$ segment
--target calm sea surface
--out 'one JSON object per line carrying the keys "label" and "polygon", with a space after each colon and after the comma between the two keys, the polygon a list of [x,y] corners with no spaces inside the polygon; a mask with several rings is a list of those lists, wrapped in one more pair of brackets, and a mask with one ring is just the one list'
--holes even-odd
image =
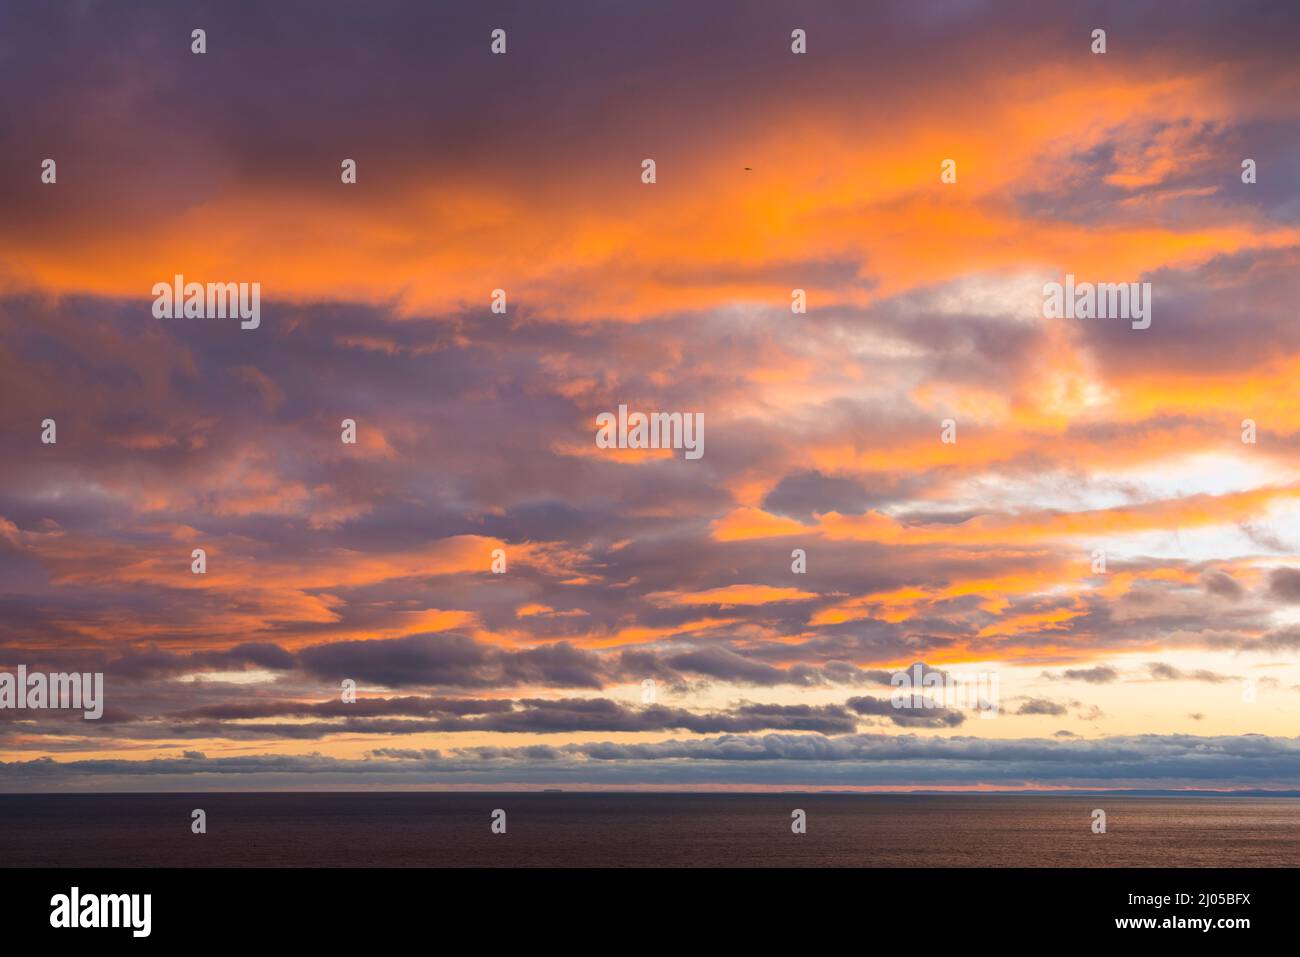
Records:
{"label": "calm sea surface", "polygon": [[[0,795],[0,866],[338,866],[714,866],[917,867],[1154,866],[1300,866],[1300,798],[949,796],[809,794],[741,795],[546,793],[312,793],[210,794]],[[189,813],[196,807],[207,811],[207,835],[191,834]],[[507,834],[491,834],[491,813],[497,807],[507,812]],[[791,834],[791,810],[807,811],[807,834]],[[1092,809],[1106,810],[1107,834],[1091,833]]]}

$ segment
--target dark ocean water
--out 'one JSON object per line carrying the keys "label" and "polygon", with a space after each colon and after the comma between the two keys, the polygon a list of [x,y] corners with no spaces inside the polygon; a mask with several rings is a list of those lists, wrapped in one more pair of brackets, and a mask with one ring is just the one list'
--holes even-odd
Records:
{"label": "dark ocean water", "polygon": [[[0,795],[0,866],[330,867],[553,866],[921,867],[1154,866],[1300,866],[1300,798],[961,796],[811,794],[377,793],[134,794],[130,795]],[[507,812],[507,834],[491,834],[491,813],[499,807]],[[1094,807],[1107,811],[1107,834],[1093,834],[1090,827]],[[208,833],[192,835],[190,811],[206,810]],[[791,833],[791,810],[807,811],[807,834]]]}

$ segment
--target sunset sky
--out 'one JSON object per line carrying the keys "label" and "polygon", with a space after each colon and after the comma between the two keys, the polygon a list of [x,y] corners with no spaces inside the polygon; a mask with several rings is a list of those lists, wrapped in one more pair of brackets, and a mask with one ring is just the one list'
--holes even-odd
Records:
{"label": "sunset sky", "polygon": [[[691,2],[48,4],[16,0],[0,11],[0,667],[105,673],[106,714],[0,710],[0,791],[399,787],[1300,789],[1300,9],[1285,3]],[[890,675],[914,665],[999,676],[1000,713],[892,708]],[[704,413],[705,455],[597,448],[596,415],[630,410]],[[151,287],[178,274],[197,282],[261,282],[261,328],[226,319],[155,319]],[[1043,318],[1043,283],[1151,282],[1153,321]],[[490,53],[492,29],[507,30],[508,53]],[[207,550],[207,574],[191,573],[191,549]],[[343,418],[357,422],[357,445],[339,441]],[[792,29],[807,30],[807,54],[791,53]],[[206,29],[207,53],[190,53],[192,29]],[[356,185],[339,181],[344,158],[357,160]],[[807,314],[791,313],[791,290],[806,290]],[[45,418],[57,421],[57,444],[40,442]]]}

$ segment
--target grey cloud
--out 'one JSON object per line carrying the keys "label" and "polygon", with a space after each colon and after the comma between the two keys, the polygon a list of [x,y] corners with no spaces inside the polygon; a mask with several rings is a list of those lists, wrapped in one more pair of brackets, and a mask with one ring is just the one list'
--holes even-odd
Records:
{"label": "grey cloud", "polygon": [[1285,567],[1280,567],[1272,570],[1269,577],[1269,593],[1272,597],[1288,603],[1300,603],[1300,569]]}
{"label": "grey cloud", "polygon": [[858,714],[885,717],[897,725],[905,727],[917,727],[940,728],[960,726],[965,720],[965,716],[962,712],[943,707],[927,708],[899,708],[894,706],[891,700],[867,696],[849,698],[846,704]]}
{"label": "grey cloud", "polygon": [[48,758],[0,763],[0,778],[10,791],[38,791],[77,785],[96,790],[183,790],[215,782],[234,791],[271,786],[336,787],[349,784],[500,785],[508,782],[571,785],[581,781],[617,785],[635,781],[685,785],[703,781],[755,784],[797,781],[810,786],[952,786],[1049,784],[1068,787],[1223,787],[1294,788],[1300,779],[1300,739],[1252,735],[1209,737],[1189,735],[1141,735],[1093,739],[1065,738],[992,740],[967,737],[921,737],[911,734],[826,737],[815,734],[766,734],[620,744],[605,742],[549,747],[466,749],[449,757],[437,751],[377,749],[364,759],[340,759],[317,755],[245,755],[202,758],[101,759],[60,762]]}
{"label": "grey cloud", "polygon": [[1047,715],[1058,716],[1066,714],[1068,709],[1065,705],[1042,698],[1030,698],[1021,704],[1014,714],[1019,715]]}
{"label": "grey cloud", "polygon": [[1234,600],[1244,597],[1245,591],[1239,583],[1228,574],[1220,570],[1209,570],[1203,574],[1202,579],[1203,584],[1207,591],[1218,596]]}
{"label": "grey cloud", "polygon": [[1211,683],[1224,683],[1242,680],[1240,676],[1232,676],[1214,672],[1204,669],[1199,669],[1189,672],[1184,671],[1166,663],[1152,662],[1147,665],[1151,678],[1158,680],[1181,681],[1195,681]]}
{"label": "grey cloud", "polygon": [[1064,679],[1081,681],[1094,684],[1102,684],[1114,682],[1120,677],[1118,671],[1109,665],[1100,665],[1085,669],[1066,669],[1059,673],[1042,672],[1042,677],[1051,680],[1060,680]]}

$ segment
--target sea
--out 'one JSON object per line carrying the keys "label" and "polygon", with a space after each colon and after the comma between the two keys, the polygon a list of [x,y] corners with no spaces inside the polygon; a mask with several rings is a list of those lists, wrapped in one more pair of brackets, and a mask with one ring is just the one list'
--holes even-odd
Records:
{"label": "sea", "polygon": [[[1300,797],[1055,795],[950,795],[817,793],[403,792],[261,793],[0,795],[0,867],[819,867],[1300,867]],[[194,810],[203,810],[207,833],[193,833]],[[803,811],[804,833],[795,833],[796,811]]]}

